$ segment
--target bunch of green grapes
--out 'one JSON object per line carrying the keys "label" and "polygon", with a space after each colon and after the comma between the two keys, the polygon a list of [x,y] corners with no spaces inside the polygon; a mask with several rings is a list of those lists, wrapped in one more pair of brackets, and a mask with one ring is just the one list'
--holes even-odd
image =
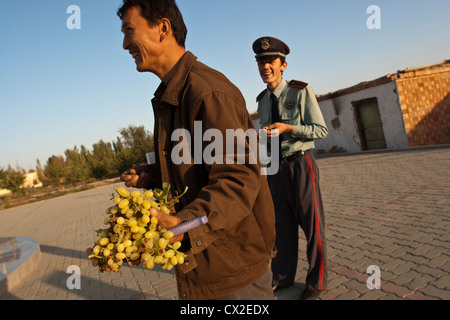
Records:
{"label": "bunch of green grapes", "polygon": [[116,193],[111,194],[114,205],[105,210],[107,215],[104,221],[108,228],[96,230],[97,236],[93,248],[88,248],[86,252],[93,265],[98,267],[101,272],[118,272],[123,262],[127,262],[130,266],[134,267],[142,263],[145,268],[152,269],[156,263],[164,269],[171,270],[175,265],[183,263],[186,255],[178,250],[182,246],[180,242],[169,243],[174,234],[159,225],[157,218],[150,216],[150,209],[154,208],[168,214],[175,214],[175,205],[183,194],[170,199],[169,193],[170,185],[165,183],[162,189],[128,191],[125,187],[115,188]]}

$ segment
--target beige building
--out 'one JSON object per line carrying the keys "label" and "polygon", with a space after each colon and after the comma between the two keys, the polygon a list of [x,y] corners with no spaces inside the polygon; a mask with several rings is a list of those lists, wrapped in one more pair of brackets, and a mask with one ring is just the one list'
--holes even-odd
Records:
{"label": "beige building", "polygon": [[[29,173],[25,174],[25,179],[22,188],[36,188],[41,187],[43,186],[42,182],[39,181],[38,175],[36,171],[30,171]],[[6,189],[0,189],[0,197],[11,193],[11,191]]]}

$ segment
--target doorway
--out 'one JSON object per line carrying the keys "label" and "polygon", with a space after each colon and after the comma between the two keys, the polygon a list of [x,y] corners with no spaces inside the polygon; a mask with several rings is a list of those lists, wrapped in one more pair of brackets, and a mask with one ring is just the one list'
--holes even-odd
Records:
{"label": "doorway", "polygon": [[372,98],[364,100],[352,102],[354,107],[357,123],[359,130],[361,141],[362,150],[369,150],[386,149],[386,142],[378,105],[378,102],[376,98]]}

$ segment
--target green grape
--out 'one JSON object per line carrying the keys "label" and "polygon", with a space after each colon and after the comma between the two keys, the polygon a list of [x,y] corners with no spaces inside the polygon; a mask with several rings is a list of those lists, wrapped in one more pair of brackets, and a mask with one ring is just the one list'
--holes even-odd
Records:
{"label": "green grape", "polygon": [[132,241],[130,240],[125,240],[123,243],[124,248],[130,247],[132,245]]}
{"label": "green grape", "polygon": [[157,209],[159,208],[159,205],[157,204],[158,203],[152,200],[150,200],[151,207]]}
{"label": "green grape", "polygon": [[173,266],[174,264],[174,266],[178,264],[178,260],[176,256],[172,256],[171,258],[170,256],[170,261]]}
{"label": "green grape", "polygon": [[153,197],[153,191],[151,190],[146,190],[144,193],[144,197],[149,198]]}
{"label": "green grape", "polygon": [[151,208],[151,204],[149,200],[144,200],[142,204],[143,207],[148,210],[149,209]]}
{"label": "green grape", "polygon": [[157,264],[161,264],[164,259],[162,255],[157,255],[154,259],[154,263]]}
{"label": "green grape", "polygon": [[141,196],[141,192],[139,190],[135,190],[131,192],[130,195],[131,197],[136,198]]}
{"label": "green grape", "polygon": [[109,249],[105,248],[102,253],[104,257],[109,257],[111,253],[111,251]]}
{"label": "green grape", "polygon": [[136,218],[133,217],[129,219],[127,225],[129,226],[127,227],[132,227],[137,226],[137,222]]}
{"label": "green grape", "polygon": [[163,238],[168,239],[170,239],[174,237],[174,233],[170,231],[167,231],[163,233]]}
{"label": "green grape", "polygon": [[115,257],[120,260],[122,260],[126,258],[126,254],[122,252],[118,252]]}
{"label": "green grape", "polygon": [[178,242],[173,243],[172,245],[172,249],[174,250],[178,250],[181,246],[181,242],[178,241]]}
{"label": "green grape", "polygon": [[97,255],[101,250],[101,246],[97,245],[93,248],[93,253]]}
{"label": "green grape", "polygon": [[151,221],[151,218],[147,215],[143,215],[141,218],[142,222],[146,225]]}
{"label": "green grape", "polygon": [[113,272],[117,272],[119,271],[120,265],[116,264],[118,263],[113,263],[111,266],[111,268]]}
{"label": "green grape", "polygon": [[117,224],[115,226],[114,224],[113,231],[113,232],[117,234],[121,232],[123,229],[123,227],[121,225]]}
{"label": "green grape", "polygon": [[146,249],[147,248],[151,249],[153,248],[153,244],[154,244],[152,237],[151,239],[144,238],[146,239],[143,239],[144,242],[143,243]]}
{"label": "green grape", "polygon": [[151,254],[146,252],[144,253],[142,253],[141,256],[141,262],[144,262],[142,263],[149,261],[151,258],[152,263],[153,262],[153,258]]}
{"label": "green grape", "polygon": [[155,217],[151,217],[151,224],[155,225],[155,227],[158,223],[159,222],[157,218]]}
{"label": "green grape", "polygon": [[162,205],[160,208],[160,212],[161,211],[167,214],[170,214],[170,210],[168,209],[166,205]]}
{"label": "green grape", "polygon": [[119,238],[117,234],[114,234],[110,236],[110,241],[114,243],[117,243]]}
{"label": "green grape", "polygon": [[136,225],[136,226],[131,227],[130,230],[132,233],[138,233],[140,231],[140,227]]}
{"label": "green grape", "polygon": [[173,269],[174,265],[169,261],[168,263],[167,261],[166,268],[168,271],[169,271]]}
{"label": "green grape", "polygon": [[119,211],[119,208],[117,206],[113,206],[110,210],[110,213],[114,215]]}
{"label": "green grape", "polygon": [[170,258],[174,256],[175,255],[175,251],[171,249],[169,250],[167,250],[164,256],[167,258]]}
{"label": "green grape", "polygon": [[101,230],[101,232],[97,235],[101,238],[103,238],[107,237],[108,232],[107,228],[106,230]]}
{"label": "green grape", "polygon": [[119,217],[118,219],[117,217],[116,223],[119,225],[123,225],[125,223],[125,219],[123,217]]}
{"label": "green grape", "polygon": [[129,203],[129,200],[128,199],[125,199],[121,200],[119,204],[118,203],[118,207],[121,209],[125,209],[124,208],[128,207]]}
{"label": "green grape", "polygon": [[140,253],[136,252],[135,252],[131,254],[130,259],[134,261],[139,259],[140,257]]}
{"label": "green grape", "polygon": [[146,232],[144,236],[146,237],[144,238],[151,239],[152,239],[156,237],[156,233],[153,231],[150,231]]}
{"label": "green grape", "polygon": [[132,238],[138,241],[142,240],[144,237],[144,235],[139,233],[135,234],[134,235],[133,233]]}
{"label": "green grape", "polygon": [[160,248],[166,248],[166,247],[168,243],[168,241],[166,239],[162,238],[160,238],[158,243]]}
{"label": "green grape", "polygon": [[146,268],[151,270],[153,269],[155,264],[154,261],[149,261],[151,260],[145,262],[145,266]]}
{"label": "green grape", "polygon": [[103,238],[99,241],[99,243],[101,246],[105,246],[109,243],[109,239],[105,237]]}
{"label": "green grape", "polygon": [[130,219],[131,218],[133,217],[135,213],[132,209],[128,209],[125,213],[126,218]]}
{"label": "green grape", "polygon": [[131,247],[126,247],[125,250],[126,255],[127,254],[131,254],[132,252],[132,247],[130,246]]}
{"label": "green grape", "polygon": [[139,230],[138,229],[138,233],[143,235],[144,234],[146,233],[146,229],[144,227],[140,226],[138,226]]}
{"label": "green grape", "polygon": [[184,262],[185,254],[184,254],[180,252],[179,251],[176,255],[176,257],[178,261],[179,264],[183,264]]}
{"label": "green grape", "polygon": [[124,197],[128,197],[129,195],[128,189],[127,191],[124,187],[119,187],[117,188],[116,189],[117,193],[121,196]]}
{"label": "green grape", "polygon": [[122,244],[118,244],[116,247],[117,252],[120,253],[124,251],[125,250],[125,246]]}

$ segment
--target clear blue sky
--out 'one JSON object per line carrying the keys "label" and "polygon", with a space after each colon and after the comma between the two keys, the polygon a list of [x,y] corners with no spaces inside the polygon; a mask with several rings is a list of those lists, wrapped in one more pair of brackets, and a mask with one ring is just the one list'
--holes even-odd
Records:
{"label": "clear blue sky", "polygon": [[[0,64],[0,167],[19,166],[27,170],[35,168],[37,157],[44,166],[50,155],[63,155],[65,150],[83,145],[89,149],[100,139],[111,143],[119,135],[118,130],[132,125],[142,125],[153,132],[153,115],[150,101],[159,83],[159,79],[150,73],[138,74],[133,59],[122,48],[121,20],[115,14],[122,0],[23,0],[0,2],[0,37],[1,41]],[[265,88],[258,74],[251,46],[254,40],[262,36],[279,37],[291,47],[285,78],[309,82],[319,95],[337,90],[407,68],[436,63],[450,58],[450,2],[446,0],[341,0],[282,0],[278,1],[258,0],[177,0],[188,28],[187,46],[201,61],[222,72],[239,87],[246,99],[249,112],[256,111],[255,97]],[[370,15],[366,11],[370,5],[378,5],[381,10],[381,30],[369,30],[365,24]],[[69,30],[65,23],[71,15],[65,12],[70,5],[77,5],[81,10],[81,29]]]}

